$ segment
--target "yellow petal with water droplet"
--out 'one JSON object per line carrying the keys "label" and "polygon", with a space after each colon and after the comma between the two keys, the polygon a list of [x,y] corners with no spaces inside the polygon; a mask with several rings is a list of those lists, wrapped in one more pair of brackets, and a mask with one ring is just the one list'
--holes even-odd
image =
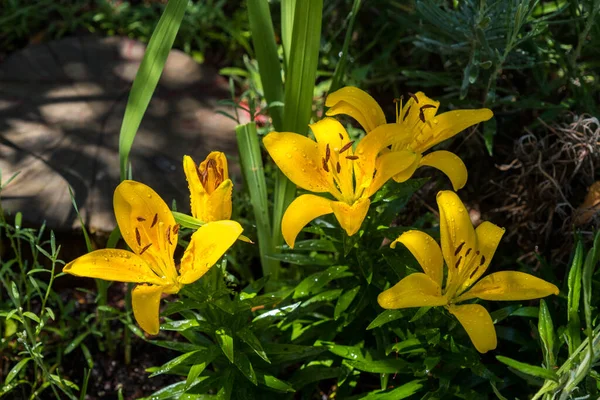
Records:
{"label": "yellow petal with water droplet", "polygon": [[448,311],[455,316],[466,331],[476,349],[481,353],[485,353],[497,347],[497,338],[494,325],[490,315],[484,307],[478,304],[468,304],[456,306],[452,305],[448,307]]}
{"label": "yellow petal with water droplet", "polygon": [[322,158],[318,144],[314,141],[302,135],[288,132],[270,132],[263,140],[266,149],[271,157],[283,173],[295,184],[306,190],[314,192],[328,192],[330,188],[328,180],[328,176],[322,167]]}
{"label": "yellow petal with water droplet", "polygon": [[421,156],[409,150],[402,150],[404,151],[387,152],[378,157],[376,163],[376,172],[372,182],[364,196],[369,197],[380,189],[389,179],[405,170],[409,169],[416,159]]}
{"label": "yellow petal with water droplet", "polygon": [[429,306],[441,306],[447,304],[447,299],[441,295],[441,287],[427,275],[422,273],[414,273],[404,278],[393,287],[379,294],[377,301],[381,307],[387,309],[394,309]]}
{"label": "yellow petal with water droplet", "polygon": [[355,119],[363,128],[368,133],[378,126],[386,123],[386,119],[383,111],[374,98],[364,91],[355,87],[349,86],[340,89],[328,95],[326,99],[326,107],[331,107],[325,114],[329,116],[343,114],[348,115]]}
{"label": "yellow petal with water droplet", "polygon": [[369,207],[371,201],[367,198],[363,198],[356,201],[354,204],[350,205],[346,203],[337,201],[333,201],[329,204],[339,223],[349,236],[354,235],[360,228],[367,214]]}
{"label": "yellow petal with water droplet", "polygon": [[528,300],[542,298],[552,294],[559,295],[559,290],[555,285],[529,274],[516,271],[502,271],[488,275],[475,284],[472,288],[462,295],[457,298],[455,302],[460,302],[475,298],[480,298],[486,300],[508,301],[521,300]]}
{"label": "yellow petal with water droplet", "polygon": [[166,281],[157,276],[143,259],[135,254],[126,250],[114,249],[103,249],[94,251],[80,257],[69,263],[63,268],[63,272],[80,277],[96,278],[111,281],[139,283],[150,283],[158,285],[166,284]]}
{"label": "yellow petal with water droplet", "polygon": [[443,259],[440,247],[431,236],[423,232],[415,230],[411,230],[404,233],[391,243],[390,247],[395,248],[397,243],[403,243],[417,260],[426,274],[440,287],[442,286],[443,274]]}
{"label": "yellow petal with water droplet", "polygon": [[216,221],[207,223],[199,228],[192,236],[189,244],[183,256],[181,261],[179,283],[184,284],[188,284],[196,281],[208,271],[223,255],[235,242],[241,234],[243,230],[240,224],[234,221]]}
{"label": "yellow petal with water droplet", "polygon": [[154,335],[158,334],[160,325],[159,320],[159,311],[160,301],[163,290],[163,286],[148,285],[137,285],[132,291],[132,307],[135,319],[140,327],[149,334]]}
{"label": "yellow petal with water droplet", "polygon": [[440,150],[428,154],[421,159],[420,166],[428,166],[433,167],[443,172],[451,180],[454,190],[456,191],[462,188],[467,183],[468,173],[466,167],[462,160],[455,154],[444,150]]}
{"label": "yellow petal with water droplet", "polygon": [[287,208],[283,217],[281,227],[283,236],[287,244],[293,249],[295,242],[297,236],[304,227],[311,221],[323,215],[329,214],[333,212],[331,205],[332,201],[323,197],[309,194],[304,194],[295,199]]}
{"label": "yellow petal with water droplet", "polygon": [[471,248],[471,254],[477,251],[477,244],[475,232],[466,208],[456,193],[449,191],[440,191],[437,195],[437,201],[440,214],[440,232],[442,253],[447,264],[448,268],[448,282],[445,287],[453,287],[457,288],[460,285],[458,272],[461,266],[460,261],[464,262],[465,258],[463,255]]}

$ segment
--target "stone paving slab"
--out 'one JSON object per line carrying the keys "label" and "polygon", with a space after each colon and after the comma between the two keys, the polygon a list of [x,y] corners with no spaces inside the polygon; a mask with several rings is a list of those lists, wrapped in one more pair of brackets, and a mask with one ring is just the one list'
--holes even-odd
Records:
{"label": "stone paving slab", "polygon": [[[100,38],[93,36],[68,38],[30,46],[9,56],[0,66],[0,168],[4,182],[17,171],[21,173],[1,194],[3,208],[11,212],[22,211],[26,220],[40,224],[45,220],[52,229],[69,230],[80,226],[69,197],[68,185],[74,189],[77,202],[86,224],[92,231],[111,231],[115,226],[112,205],[112,194],[119,181],[118,136],[130,88],[146,48],[142,43],[123,37]],[[189,211],[189,194],[182,168],[183,155],[188,154],[200,161],[212,150],[219,150],[236,157],[235,122],[217,113],[217,100],[229,98],[227,82],[209,67],[199,65],[183,52],[173,50],[170,54],[164,72],[138,132],[130,157],[134,178],[153,187],[168,203],[175,199],[180,210]]]}

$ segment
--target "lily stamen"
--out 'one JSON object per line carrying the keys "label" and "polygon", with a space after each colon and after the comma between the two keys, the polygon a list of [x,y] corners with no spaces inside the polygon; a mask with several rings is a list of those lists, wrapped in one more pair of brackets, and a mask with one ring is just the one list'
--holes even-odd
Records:
{"label": "lily stamen", "polygon": [[152,243],[149,243],[149,244],[142,248],[142,249],[139,254],[140,255],[141,255],[149,249],[152,245]]}
{"label": "lily stamen", "polygon": [[152,224],[151,224],[150,228],[153,228],[156,224],[158,221],[158,214],[155,214],[153,218]]}
{"label": "lily stamen", "polygon": [[341,154],[347,150],[351,148],[354,143],[354,141],[351,141],[345,145],[339,150],[339,154]]}
{"label": "lily stamen", "polygon": [[412,93],[408,92],[408,94],[418,105],[419,101],[416,95]]}
{"label": "lily stamen", "polygon": [[353,161],[358,159],[360,157],[356,156],[352,155],[353,156],[346,156],[346,159],[352,160]]}
{"label": "lily stamen", "polygon": [[137,227],[136,226],[135,231],[136,239],[138,246],[141,246],[141,236],[139,231]]}
{"label": "lily stamen", "polygon": [[405,121],[408,116],[409,113],[412,106],[412,105],[408,107],[405,114],[404,115],[402,119],[403,123]]}

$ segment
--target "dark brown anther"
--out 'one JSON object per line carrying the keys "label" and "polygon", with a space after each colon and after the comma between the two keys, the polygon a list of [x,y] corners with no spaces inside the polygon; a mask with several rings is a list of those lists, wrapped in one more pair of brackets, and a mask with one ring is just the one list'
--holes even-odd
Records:
{"label": "dark brown anther", "polygon": [[403,122],[405,121],[408,116],[409,113],[412,106],[409,106],[406,111],[405,115],[403,117]]}
{"label": "dark brown anther", "polygon": [[329,172],[329,168],[327,162],[325,158],[323,158],[322,161],[322,165],[323,169],[327,172]]}
{"label": "dark brown anther", "polygon": [[346,159],[352,160],[356,160],[360,157],[356,156],[346,156]]}
{"label": "dark brown anther", "polygon": [[151,227],[152,229],[155,226],[158,221],[158,214],[155,214],[152,222]]}
{"label": "dark brown anther", "polygon": [[458,254],[462,249],[465,243],[464,240],[456,249],[454,254],[455,256],[458,255]]}
{"label": "dark brown anther", "polygon": [[147,220],[146,219],[142,217],[137,217],[137,221],[139,222],[143,222]]}
{"label": "dark brown anther", "polygon": [[141,236],[139,231],[137,227],[136,226],[135,231],[136,239],[138,246],[141,246]]}
{"label": "dark brown anther", "polygon": [[208,178],[208,168],[205,169],[205,170],[200,173],[199,172],[199,177],[201,182],[203,186],[206,185]]}
{"label": "dark brown anther", "polygon": [[418,104],[419,102],[417,96],[415,94],[408,92],[408,95]]}
{"label": "dark brown anther", "polygon": [[178,233],[180,226],[181,225],[177,224],[173,226],[173,232],[174,234],[178,234]]}
{"label": "dark brown anther", "polygon": [[344,152],[350,148],[351,148],[354,142],[355,141],[351,141],[345,145],[341,148],[339,152],[340,154]]}
{"label": "dark brown anther", "polygon": [[336,165],[336,172],[339,174],[341,171],[341,166],[339,162],[337,162]]}
{"label": "dark brown anther", "polygon": [[469,248],[466,253],[465,256],[466,257],[469,255],[472,250],[472,248]]}
{"label": "dark brown anther", "polygon": [[152,246],[152,243],[149,243],[148,245],[143,248],[142,249],[139,254],[140,255],[141,255]]}
{"label": "dark brown anther", "polygon": [[435,106],[433,105],[422,105],[424,106],[420,107],[419,114],[419,116],[422,122],[425,122],[425,118],[423,110],[426,109],[431,108],[435,108]]}
{"label": "dark brown anther", "polygon": [[342,139],[343,141],[344,137],[342,133],[338,133],[338,134],[340,138],[341,141]]}
{"label": "dark brown anther", "polygon": [[398,98],[394,98],[393,101],[394,103],[398,103],[403,101],[403,95],[402,95]]}
{"label": "dark brown anther", "polygon": [[478,249],[476,252],[476,255],[479,255],[480,253],[480,252]]}
{"label": "dark brown anther", "polygon": [[461,255],[455,264],[455,268],[458,268],[459,265],[462,260],[462,256]]}
{"label": "dark brown anther", "polygon": [[480,265],[483,265],[485,262],[485,256],[482,255],[481,258]]}
{"label": "dark brown anther", "polygon": [[472,279],[474,275],[475,275],[479,268],[479,266],[475,268],[470,275],[469,279]]}
{"label": "dark brown anther", "polygon": [[328,162],[330,158],[331,154],[331,150],[330,149],[329,144],[327,144],[326,147],[325,162]]}
{"label": "dark brown anther", "polygon": [[166,234],[167,240],[168,241],[170,245],[172,245],[171,238],[171,230],[169,225],[166,230]]}

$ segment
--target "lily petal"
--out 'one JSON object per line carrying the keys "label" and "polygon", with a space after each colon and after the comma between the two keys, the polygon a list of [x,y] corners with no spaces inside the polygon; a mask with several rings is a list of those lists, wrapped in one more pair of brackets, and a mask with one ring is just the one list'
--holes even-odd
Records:
{"label": "lily petal", "polygon": [[232,196],[233,184],[231,180],[227,179],[218,186],[210,195],[206,195],[203,200],[203,206],[200,220],[204,222],[210,222],[222,220],[228,220],[231,218],[232,210]]}
{"label": "lily petal", "polygon": [[282,234],[286,242],[290,248],[294,247],[295,241],[297,236],[300,232],[308,223],[316,218],[333,212],[331,205],[332,201],[328,199],[318,196],[309,194],[305,194],[298,197],[290,204],[286,210],[282,220]]}
{"label": "lily petal", "polygon": [[189,284],[196,281],[206,273],[223,255],[235,242],[241,234],[243,230],[240,224],[234,221],[214,221],[201,226],[192,236],[189,244],[181,260],[179,283],[184,284]]}
{"label": "lily petal", "polygon": [[330,187],[327,176],[322,169],[322,158],[318,144],[314,141],[302,135],[288,132],[270,132],[263,140],[265,147],[272,158],[283,173],[295,184],[306,190],[314,192],[328,192]]}
{"label": "lily petal", "polygon": [[196,164],[190,156],[185,155],[183,161],[184,172],[187,180],[190,192],[191,213],[193,217],[202,220],[201,216],[202,208],[201,196],[206,195],[206,191],[200,180]]}
{"label": "lily petal", "polygon": [[496,333],[491,316],[485,308],[478,304],[468,304],[466,305],[452,305],[448,307],[448,311],[455,316],[466,331],[476,349],[481,353],[485,353],[497,347],[497,338]]}
{"label": "lily petal", "polygon": [[451,181],[454,189],[456,191],[464,187],[467,181],[468,173],[465,165],[461,159],[456,155],[448,151],[440,150],[428,154],[421,159],[420,166],[428,166],[436,168],[446,174]]}
{"label": "lily petal", "polygon": [[132,307],[135,319],[140,327],[149,334],[154,335],[158,334],[160,325],[159,320],[159,310],[161,295],[163,292],[163,286],[153,285],[137,285],[132,291]]}
{"label": "lily petal", "polygon": [[488,221],[484,221],[477,227],[475,231],[477,239],[477,245],[480,253],[471,264],[471,271],[466,272],[467,278],[462,284],[458,291],[460,293],[467,289],[481,277],[486,271],[494,255],[500,241],[505,231],[506,230]]}
{"label": "lily petal", "polygon": [[[213,151],[206,158],[198,167],[198,173],[206,173],[206,191],[210,194],[215,190],[222,181],[229,179],[228,170],[228,165],[226,156],[223,152]],[[213,163],[214,168],[209,167],[209,163]]]}
{"label": "lily petal", "polygon": [[403,243],[416,259],[427,276],[440,287],[442,286],[443,274],[443,259],[441,250],[439,246],[431,236],[423,232],[415,230],[411,230],[402,234],[394,241],[389,246],[394,249],[398,243]]}
{"label": "lily petal", "polygon": [[367,198],[361,198],[352,205],[348,205],[346,202],[331,201],[330,206],[338,221],[347,234],[350,236],[354,235],[360,228],[367,214],[369,207],[371,201]]}
{"label": "lily petal", "polygon": [[421,158],[422,160],[421,154],[417,154],[417,157],[416,157],[411,165],[403,171],[393,176],[394,181],[399,183],[404,182],[411,178],[412,176],[420,165]]}
{"label": "lily petal", "polygon": [[475,284],[471,289],[457,298],[455,302],[460,302],[474,298],[478,298],[486,300],[498,300],[502,301],[521,300],[528,300],[542,298],[552,294],[559,295],[559,290],[555,285],[529,274],[516,271],[502,271],[488,275]]}
{"label": "lily petal", "polygon": [[405,277],[401,281],[391,288],[379,294],[377,301],[382,308],[387,309],[394,309],[429,306],[442,306],[447,304],[447,298],[441,295],[441,287],[427,275],[423,273],[414,273]]}
{"label": "lily petal", "polygon": [[493,117],[493,113],[490,109],[484,108],[483,109],[469,110],[456,110],[443,113],[434,118],[437,122],[434,123],[431,133],[433,136],[432,140],[427,142],[425,147],[418,150],[424,151],[447,139],[452,137],[469,127],[488,120]]}
{"label": "lily petal", "polygon": [[330,108],[325,114],[331,116],[341,114],[345,114],[350,116],[359,122],[359,123],[367,133],[374,129],[378,126],[386,123],[386,119],[383,111],[374,98],[364,91],[355,87],[349,86],[340,89],[328,95],[326,101],[325,105]]}
{"label": "lily petal", "polygon": [[110,281],[141,283],[149,283],[157,285],[162,285],[166,282],[155,274],[144,259],[129,251],[117,249],[104,249],[94,251],[84,255],[67,264],[63,269],[63,272],[76,276],[102,279]]}
{"label": "lily petal", "polygon": [[350,141],[347,131],[340,122],[333,118],[323,118],[317,122],[308,125],[315,136],[317,142],[330,145],[332,149],[340,148]]}
{"label": "lily petal", "polygon": [[[170,232],[170,242],[166,237],[166,229],[172,229],[177,224],[169,208],[162,198],[150,187],[141,183],[129,180],[125,180],[118,185],[114,193],[113,200],[115,216],[122,235],[127,244],[137,254],[143,253],[142,258],[153,261],[151,254],[167,263],[173,264],[172,258],[177,242],[177,233]],[[147,252],[142,250],[151,243],[151,245]]]}
{"label": "lily petal", "polygon": [[394,176],[411,167],[417,157],[416,154],[409,150],[402,150],[404,151],[388,152],[379,156],[376,161],[376,172],[372,182],[367,191],[365,196],[369,197],[376,192],[390,179]]}
{"label": "lily petal", "polygon": [[[457,289],[461,282],[458,282],[459,277],[459,273],[466,264],[466,259],[463,254],[471,249],[471,256],[473,256],[477,246],[475,231],[473,227],[468,213],[464,205],[458,196],[453,191],[440,191],[437,195],[437,201],[440,214],[440,229],[442,253],[448,267],[448,281],[445,288],[452,288]],[[460,252],[464,253],[459,255]]]}
{"label": "lily petal", "polygon": [[367,188],[371,183],[376,166],[377,155],[385,148],[397,141],[407,140],[409,136],[409,131],[397,123],[380,125],[363,138],[359,142],[354,153],[358,158],[354,162],[356,176],[361,178],[361,182],[357,182],[357,187]]}

